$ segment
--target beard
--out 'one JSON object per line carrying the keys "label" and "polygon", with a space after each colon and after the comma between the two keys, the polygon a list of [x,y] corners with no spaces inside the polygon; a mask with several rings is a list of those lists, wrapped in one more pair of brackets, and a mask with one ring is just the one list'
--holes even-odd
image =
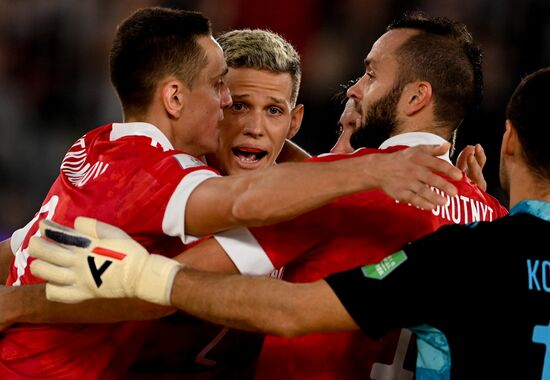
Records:
{"label": "beard", "polygon": [[402,86],[398,83],[384,96],[372,104],[366,112],[366,122],[354,131],[350,138],[350,143],[354,150],[362,147],[371,148],[377,148],[386,140],[394,134],[398,126],[397,115],[397,105],[402,92]]}

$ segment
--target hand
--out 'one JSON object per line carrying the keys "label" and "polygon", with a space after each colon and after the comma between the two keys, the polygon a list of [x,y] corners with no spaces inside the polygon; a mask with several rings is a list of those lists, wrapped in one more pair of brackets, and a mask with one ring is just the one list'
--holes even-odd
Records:
{"label": "hand", "polygon": [[29,243],[29,254],[36,258],[30,265],[33,274],[47,281],[46,294],[48,300],[69,303],[74,303],[93,298],[109,298],[138,297],[144,300],[165,305],[169,305],[171,287],[175,274],[182,265],[177,262],[159,255],[151,255],[139,244],[123,231],[115,227],[89,218],[80,217],[75,220],[75,229],[68,228],[48,220],[44,220],[39,223],[42,237],[34,236]]}
{"label": "hand", "polygon": [[463,175],[460,170],[438,156],[445,154],[450,149],[450,144],[446,143],[438,146],[430,145],[421,145],[402,150],[389,154],[375,154],[380,161],[379,167],[384,169],[377,170],[380,176],[379,180],[381,184],[380,188],[385,191],[388,195],[401,202],[405,202],[420,208],[428,210],[432,209],[439,205],[444,205],[447,201],[447,197],[433,191],[431,187],[438,188],[448,195],[453,196],[457,194],[457,188],[436,172],[458,181]]}
{"label": "hand", "polygon": [[482,171],[487,159],[484,150],[480,144],[476,144],[475,146],[467,145],[460,153],[457,159],[457,167],[466,173],[466,174],[478,187],[484,191],[487,189],[487,184]]}

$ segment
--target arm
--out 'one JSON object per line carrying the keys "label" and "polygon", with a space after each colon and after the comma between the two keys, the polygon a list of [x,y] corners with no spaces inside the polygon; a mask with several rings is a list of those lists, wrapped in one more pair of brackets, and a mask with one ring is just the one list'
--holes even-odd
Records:
{"label": "arm", "polygon": [[129,320],[144,320],[161,318],[174,312],[173,308],[157,305],[137,299],[100,299],[90,300],[77,304],[66,304],[48,301],[45,294],[45,283],[38,284],[17,286],[0,286],[0,331],[15,322],[24,323],[108,323]]}
{"label": "arm", "polygon": [[424,209],[430,209],[446,203],[446,198],[430,190],[430,186],[437,187],[451,196],[456,195],[456,188],[434,172],[443,173],[454,179],[461,179],[462,173],[457,168],[435,157],[446,152],[450,145],[444,144],[438,147],[430,146],[419,146],[388,154],[372,154],[338,161],[318,163],[286,163],[245,175],[211,178],[200,184],[191,194],[187,202],[185,213],[185,231],[192,235],[201,236],[217,232],[240,225],[257,226],[280,222],[312,210],[340,197],[365,190],[377,188],[384,190],[388,195],[403,202],[407,202]]}
{"label": "arm", "polygon": [[13,255],[10,245],[10,238],[0,242],[0,282],[5,283],[7,279],[9,271],[9,268]]}
{"label": "arm", "polygon": [[294,284],[265,277],[255,277],[240,275],[223,275],[196,271],[185,268],[176,275],[172,288],[171,301],[174,306],[194,316],[231,327],[290,337],[298,336],[313,332],[359,329],[358,327],[325,281],[319,281],[308,284]]}
{"label": "arm", "polygon": [[277,159],[277,163],[288,162],[301,162],[311,157],[309,153],[296,144],[287,138]]}
{"label": "arm", "polygon": [[[158,305],[137,299],[126,298],[117,300],[109,299],[98,299],[85,301],[77,304],[67,304],[48,301],[45,292],[45,284],[34,284],[15,287],[9,286],[0,286],[0,331],[12,324],[17,322],[22,323],[109,323],[130,320],[145,320],[161,318],[174,312],[173,308]],[[205,271],[233,273],[239,272],[221,246],[213,239],[207,239],[176,257],[178,261]]]}
{"label": "arm", "polygon": [[[120,229],[93,219],[78,217],[75,222],[75,229],[67,228],[48,220],[40,221],[41,235],[51,240],[35,236],[30,240],[29,251],[32,256],[38,258],[31,263],[32,273],[49,281],[46,288],[47,298],[64,302],[76,302],[95,297],[116,298],[134,296],[162,304],[172,304],[195,316],[233,327],[289,336],[300,335],[315,331],[331,331],[358,328],[326,282],[320,281],[310,284],[292,284],[264,277],[252,277],[240,275],[225,275],[201,272],[181,267],[176,261],[157,255],[151,255],[138,243]],[[89,260],[106,259],[102,252],[110,252],[111,263],[100,276],[102,283],[99,288],[90,271]]]}

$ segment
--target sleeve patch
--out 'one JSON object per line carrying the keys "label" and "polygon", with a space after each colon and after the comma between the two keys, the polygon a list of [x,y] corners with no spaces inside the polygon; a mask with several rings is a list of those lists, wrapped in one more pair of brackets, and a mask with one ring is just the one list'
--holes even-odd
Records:
{"label": "sleeve patch", "polygon": [[195,167],[206,166],[206,164],[198,159],[190,155],[186,154],[178,154],[174,155],[174,157],[178,162],[182,168],[183,170]]}
{"label": "sleeve patch", "polygon": [[384,278],[396,268],[400,265],[407,260],[407,256],[405,252],[401,250],[385,258],[377,264],[367,265],[362,267],[361,270],[364,276],[368,278],[376,279],[380,280]]}

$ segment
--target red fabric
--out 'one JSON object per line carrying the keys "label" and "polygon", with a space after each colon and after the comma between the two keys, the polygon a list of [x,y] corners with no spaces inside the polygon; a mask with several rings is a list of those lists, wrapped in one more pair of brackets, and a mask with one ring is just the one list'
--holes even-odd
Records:
{"label": "red fabric", "polygon": [[[30,273],[28,265],[31,261],[26,252],[30,237],[37,233],[38,221],[46,217],[63,224],[72,226],[77,216],[88,216],[120,227],[152,252],[173,256],[183,251],[184,247],[179,237],[167,237],[163,231],[162,224],[167,204],[177,186],[185,176],[197,170],[214,170],[200,165],[183,169],[181,163],[173,157],[183,153],[175,150],[166,150],[150,137],[134,135],[126,136],[111,141],[112,124],[91,131],[73,145],[63,160],[60,176],[56,179],[24,240],[11,265],[7,284],[30,284],[42,281]],[[65,379],[101,379],[116,378],[125,371],[134,358],[148,327],[149,322],[125,322],[113,324],[79,324],[33,325],[19,324],[4,332],[0,344],[0,379],[32,378]]]}
{"label": "red fabric", "polygon": [[[284,266],[283,279],[293,282],[310,282],[321,279],[330,274],[379,261],[408,243],[436,230],[443,225],[453,223],[472,223],[474,214],[481,220],[493,220],[507,214],[507,210],[494,198],[481,190],[465,176],[461,180],[455,182],[459,195],[450,199],[449,207],[439,207],[432,211],[424,211],[406,204],[398,203],[381,191],[369,191],[337,200],[324,207],[287,222],[272,226],[250,229],[277,269]],[[265,338],[256,378],[261,379],[325,379],[370,378],[371,366],[376,362],[388,364],[392,363],[399,334],[396,332],[385,338],[383,343],[371,340],[360,331],[325,334],[314,334],[303,337],[290,339],[269,336]],[[392,147],[382,151],[374,149],[361,149],[350,156],[395,151],[406,147]],[[312,159],[318,161],[345,159],[351,155],[329,155]],[[374,313],[377,305],[372,305]]]}

